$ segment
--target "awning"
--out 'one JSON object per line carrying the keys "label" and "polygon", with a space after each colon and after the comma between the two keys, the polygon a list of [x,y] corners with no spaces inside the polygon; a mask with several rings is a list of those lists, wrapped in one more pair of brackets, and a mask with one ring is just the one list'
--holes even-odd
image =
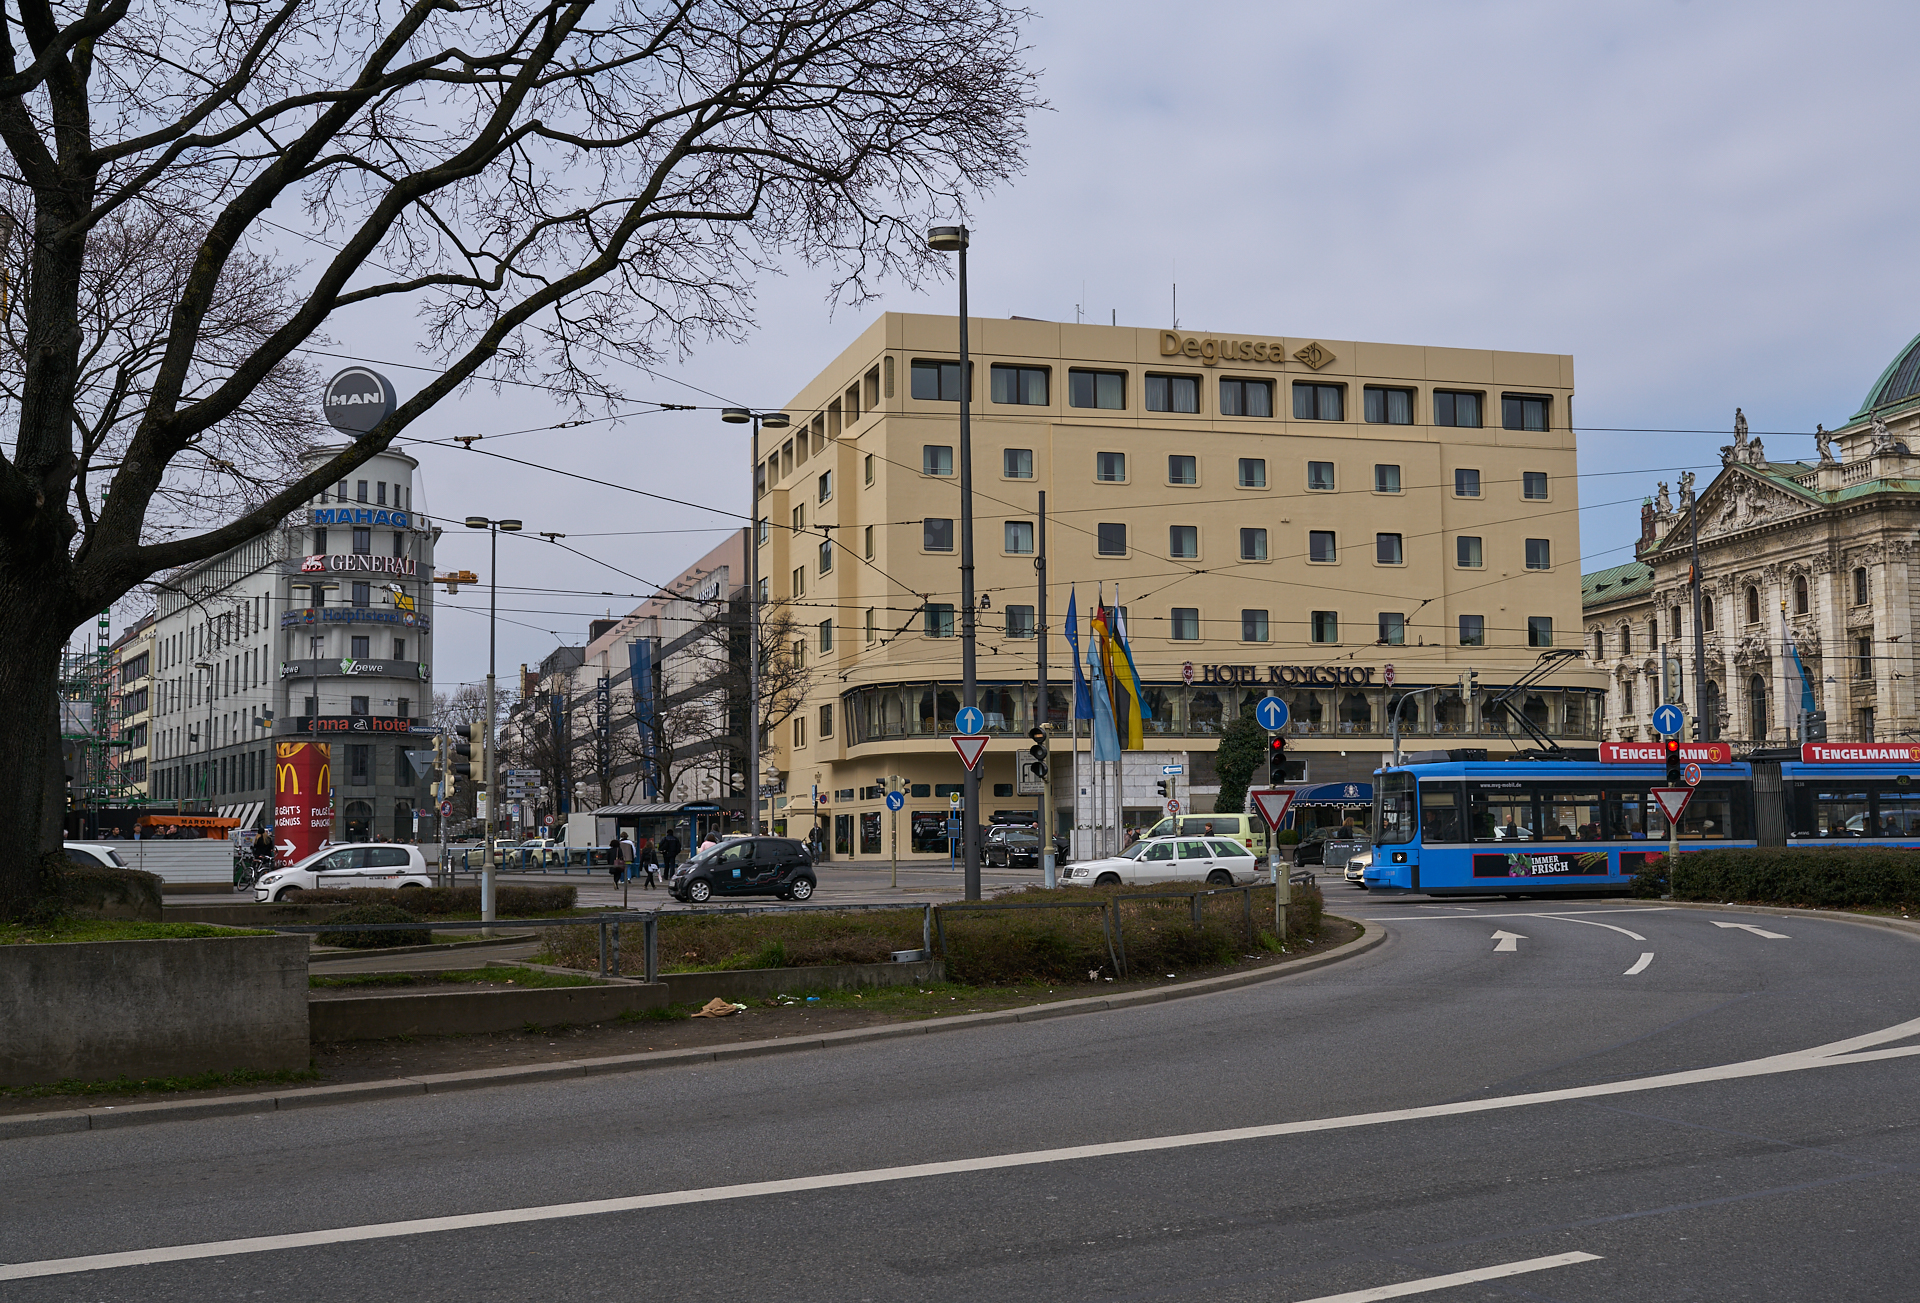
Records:
{"label": "awning", "polygon": [[1372,785],[1368,783],[1324,783],[1297,789],[1292,804],[1297,806],[1371,807],[1372,799]]}
{"label": "awning", "polygon": [[250,802],[220,807],[219,817],[238,820],[238,828],[249,829],[255,827],[256,820],[265,806],[265,802]]}
{"label": "awning", "polygon": [[[673,802],[607,806],[594,809],[591,813],[597,817],[656,817],[681,814],[688,803]],[[704,806],[708,803],[691,803]]]}

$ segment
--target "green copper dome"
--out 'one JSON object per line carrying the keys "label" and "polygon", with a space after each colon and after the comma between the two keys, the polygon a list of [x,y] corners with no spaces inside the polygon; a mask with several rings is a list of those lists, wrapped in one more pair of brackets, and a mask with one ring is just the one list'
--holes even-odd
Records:
{"label": "green copper dome", "polygon": [[1899,404],[1920,395],[1920,336],[1915,336],[1886,368],[1870,390],[1862,406],[1850,420],[1856,421],[1865,419],[1876,410]]}

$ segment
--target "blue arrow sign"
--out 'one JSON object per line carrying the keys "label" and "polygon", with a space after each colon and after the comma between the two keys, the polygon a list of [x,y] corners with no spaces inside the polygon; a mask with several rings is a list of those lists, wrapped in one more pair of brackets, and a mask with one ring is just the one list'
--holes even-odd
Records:
{"label": "blue arrow sign", "polygon": [[886,793],[885,802],[888,809],[896,812],[903,808],[905,801],[904,793],[897,791]]}
{"label": "blue arrow sign", "polygon": [[1284,730],[1289,720],[1289,711],[1285,702],[1279,697],[1270,695],[1260,699],[1255,708],[1255,718],[1261,728],[1273,734]]}
{"label": "blue arrow sign", "polygon": [[1652,722],[1656,731],[1664,735],[1677,735],[1681,733],[1686,721],[1686,714],[1679,706],[1669,703],[1657,707],[1652,714]]}
{"label": "blue arrow sign", "polygon": [[978,735],[984,731],[985,719],[983,712],[977,708],[969,706],[958,710],[955,719],[955,728],[958,733],[965,735]]}

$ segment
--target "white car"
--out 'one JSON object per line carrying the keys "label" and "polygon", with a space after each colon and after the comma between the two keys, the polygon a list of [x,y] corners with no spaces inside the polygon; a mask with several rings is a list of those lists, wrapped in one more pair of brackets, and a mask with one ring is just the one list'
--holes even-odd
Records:
{"label": "white car", "polygon": [[418,846],[387,843],[333,845],[291,866],[266,873],[255,886],[256,902],[289,901],[305,890],[384,889],[426,888],[432,885],[431,873]]}
{"label": "white car", "polygon": [[1344,866],[1344,876],[1346,881],[1363,889],[1367,889],[1364,877],[1365,871],[1373,864],[1373,848],[1370,846],[1354,851]]}
{"label": "white car", "polygon": [[125,868],[126,864],[113,847],[104,843],[92,843],[68,841],[63,843],[69,862],[90,865],[100,865]]}
{"label": "white car", "polygon": [[1248,885],[1261,880],[1261,868],[1254,855],[1243,846],[1226,838],[1175,837],[1143,839],[1117,856],[1071,864],[1062,872],[1060,880],[1073,885],[1125,885],[1162,882],[1221,886]]}

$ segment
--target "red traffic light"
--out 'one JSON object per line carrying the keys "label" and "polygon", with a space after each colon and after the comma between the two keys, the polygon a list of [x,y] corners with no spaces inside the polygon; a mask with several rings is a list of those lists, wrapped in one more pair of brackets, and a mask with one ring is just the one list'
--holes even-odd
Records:
{"label": "red traffic light", "polygon": [[1269,740],[1269,753],[1275,755],[1283,754],[1286,749],[1286,739],[1279,735],[1272,735]]}

